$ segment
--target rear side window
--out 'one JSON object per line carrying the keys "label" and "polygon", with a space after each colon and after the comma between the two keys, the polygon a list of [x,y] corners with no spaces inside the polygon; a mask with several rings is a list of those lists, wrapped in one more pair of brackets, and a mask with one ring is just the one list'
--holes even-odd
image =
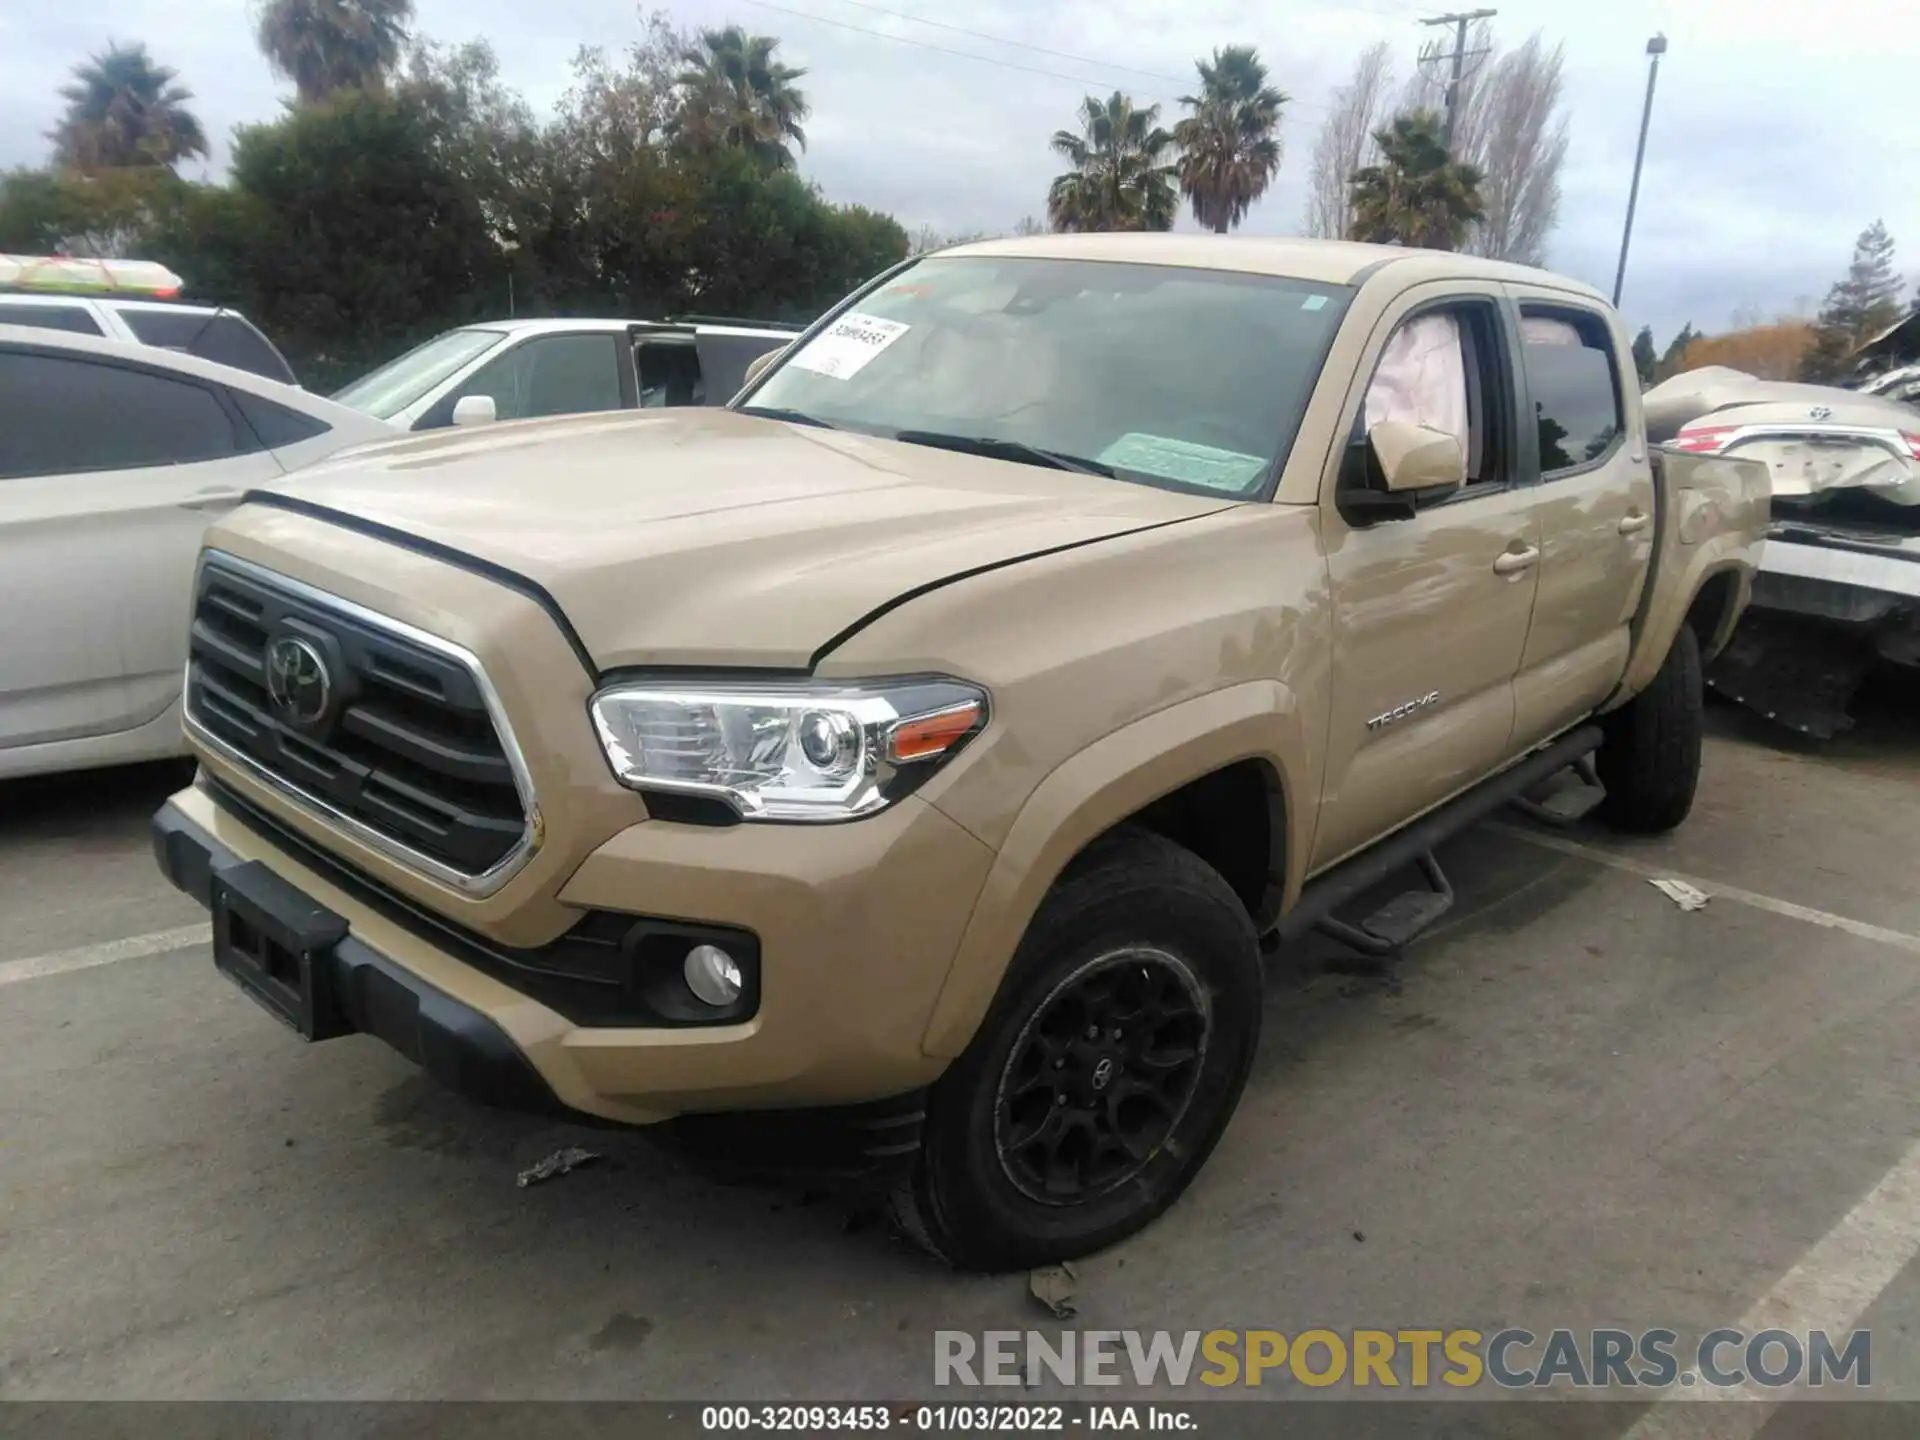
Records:
{"label": "rear side window", "polygon": [[90,312],[76,305],[66,305],[0,304],[0,324],[49,329],[72,333],[98,336],[104,334]]}
{"label": "rear side window", "polygon": [[115,311],[142,343],[186,352],[212,317],[204,313],[126,308],[122,307]]}
{"label": "rear side window", "polygon": [[289,384],[295,383],[295,377],[285,361],[268,341],[247,321],[235,315],[221,315],[214,319],[191,352],[197,356]]}
{"label": "rear side window", "polygon": [[178,350],[217,363],[224,364],[285,383],[293,383],[295,377],[278,352],[244,318],[232,314],[123,307],[116,311],[143,343]]}
{"label": "rear side window", "polygon": [[235,422],[210,389],[148,371],[34,352],[0,350],[0,478],[155,467],[215,460],[258,448],[236,430]]}
{"label": "rear side window", "polygon": [[231,389],[227,392],[262,444],[269,448],[278,448],[294,444],[327,433],[331,427],[316,418],[238,389]]}
{"label": "rear side window", "polygon": [[1540,469],[1544,479],[1576,471],[1604,458],[1619,441],[1625,429],[1621,384],[1609,331],[1599,317],[1582,311],[1523,307],[1524,364],[1538,432]]}

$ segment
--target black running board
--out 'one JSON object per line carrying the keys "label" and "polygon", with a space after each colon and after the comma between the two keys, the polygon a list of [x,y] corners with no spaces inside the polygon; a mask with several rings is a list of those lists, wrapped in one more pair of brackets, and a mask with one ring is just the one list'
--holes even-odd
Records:
{"label": "black running board", "polygon": [[1380,842],[1309,882],[1294,906],[1281,917],[1271,933],[1279,943],[1296,940],[1331,914],[1402,867],[1417,862],[1441,842],[1507,804],[1553,774],[1599,749],[1603,733],[1597,725],[1589,725],[1563,736]]}

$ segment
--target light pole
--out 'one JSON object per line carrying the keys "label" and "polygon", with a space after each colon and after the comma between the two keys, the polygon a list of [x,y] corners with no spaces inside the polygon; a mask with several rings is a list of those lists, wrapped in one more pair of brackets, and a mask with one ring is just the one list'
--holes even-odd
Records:
{"label": "light pole", "polygon": [[1650,59],[1649,72],[1619,259],[1612,299],[1617,310],[1620,302],[1638,194],[1660,57],[1667,50],[1667,41],[1663,34],[1657,34],[1647,42],[1646,52]]}

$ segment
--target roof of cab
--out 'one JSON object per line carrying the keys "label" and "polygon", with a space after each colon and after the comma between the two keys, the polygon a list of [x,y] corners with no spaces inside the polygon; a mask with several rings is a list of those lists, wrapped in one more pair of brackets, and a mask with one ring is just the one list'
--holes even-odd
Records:
{"label": "roof of cab", "polygon": [[1282,276],[1328,284],[1354,284],[1390,266],[1397,282],[1474,278],[1544,285],[1598,299],[1604,298],[1594,288],[1548,271],[1451,252],[1318,239],[1223,236],[1208,233],[1130,232],[1090,234],[1053,234],[973,242],[938,253],[945,255],[1049,258],[1186,267]]}

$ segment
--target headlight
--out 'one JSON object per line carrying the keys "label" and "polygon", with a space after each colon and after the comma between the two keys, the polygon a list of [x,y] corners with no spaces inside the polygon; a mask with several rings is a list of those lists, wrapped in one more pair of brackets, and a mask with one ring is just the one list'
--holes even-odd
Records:
{"label": "headlight", "polygon": [[874,812],[914,787],[986,724],[988,696],[976,686],[937,677],[866,682],[789,681],[748,684],[729,681],[621,685],[602,691],[591,700],[591,715],[615,775],[630,788],[707,796],[723,800],[746,820],[839,821]]}

